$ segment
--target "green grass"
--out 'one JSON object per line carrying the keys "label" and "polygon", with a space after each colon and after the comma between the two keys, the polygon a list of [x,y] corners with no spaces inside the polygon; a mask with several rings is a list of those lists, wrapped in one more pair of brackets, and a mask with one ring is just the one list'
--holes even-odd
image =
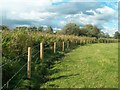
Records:
{"label": "green grass", "polygon": [[94,44],[83,46],[81,46],[66,54],[65,57],[55,64],[54,65],[49,71],[53,73],[49,76],[49,80],[40,87],[43,88],[117,88],[118,86],[118,47],[117,43],[114,43],[110,44]]}

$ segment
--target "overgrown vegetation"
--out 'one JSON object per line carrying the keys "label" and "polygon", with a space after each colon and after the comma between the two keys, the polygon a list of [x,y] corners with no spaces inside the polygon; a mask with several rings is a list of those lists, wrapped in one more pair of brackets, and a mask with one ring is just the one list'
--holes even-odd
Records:
{"label": "overgrown vegetation", "polygon": [[[13,90],[13,88],[19,90],[19,89],[26,90],[35,88],[39,89],[39,88],[41,84],[46,82],[49,78],[48,76],[50,72],[48,71],[49,67],[56,62],[55,60],[64,56],[64,52],[62,52],[62,44],[63,40],[65,43],[65,47],[67,47],[67,43],[68,41],[70,45],[69,49],[67,49],[68,51],[73,49],[79,45],[83,45],[87,43],[95,43],[99,42],[104,43],[108,43],[117,42],[117,39],[105,38],[101,38],[97,39],[98,37],[91,34],[91,36],[87,37],[86,37],[87,35],[80,36],[75,32],[77,34],[68,34],[60,35],[53,33],[53,30],[51,26],[47,27],[45,31],[44,31],[43,27],[35,28],[37,27],[16,27],[16,29],[12,30],[11,30],[6,26],[1,26],[2,30],[2,54],[3,60],[2,58],[3,81],[3,85],[23,66],[27,63],[27,49],[28,47],[32,47],[32,70],[31,80],[28,80],[26,76],[26,66],[21,70],[13,80],[9,82],[8,89],[9,90]],[[44,44],[44,56],[45,54],[44,60],[42,64],[40,64],[39,51],[40,48],[39,47],[40,42],[43,42]],[[53,43],[56,42],[57,44],[57,53],[55,54],[53,54]],[[76,25],[73,25],[77,31],[78,25],[76,28]],[[92,28],[91,30],[93,30]],[[72,33],[74,33],[73,31]],[[73,28],[74,30],[74,27]]]}
{"label": "overgrown vegetation", "polygon": [[[26,89],[31,88],[38,88],[40,84],[46,81],[47,79],[47,70],[46,70],[49,65],[50,65],[50,61],[48,60],[55,58],[55,57],[59,57],[63,56],[62,50],[61,46],[63,41],[65,42],[65,48],[66,46],[66,42],[70,41],[69,42],[71,45],[71,49],[75,47],[78,44],[84,44],[89,42],[94,43],[96,42],[96,38],[82,37],[75,36],[69,35],[70,36],[62,35],[58,35],[46,34],[46,33],[30,31],[31,32],[25,31],[8,31],[4,30],[6,31],[2,31],[2,57],[3,55],[2,63],[4,66],[2,67],[3,71],[3,85],[24,65],[27,61],[27,49],[29,46],[32,47],[32,77],[30,81],[26,79],[26,67],[24,67],[22,71],[15,77],[14,78],[13,80],[9,82],[9,88],[7,89],[11,89],[15,88],[16,85],[24,74],[25,74],[25,77],[22,78],[21,83],[18,84],[21,86],[18,86],[19,89],[24,88]],[[39,52],[39,46],[40,42],[43,42],[44,44],[44,50],[45,54],[44,63],[42,64],[40,64]],[[53,43],[56,42],[57,44],[57,51],[56,55],[54,55],[53,50]]]}
{"label": "overgrown vegetation", "polygon": [[[36,31],[48,33],[53,34],[70,35],[81,36],[93,37],[100,38],[114,38],[116,39],[120,37],[120,32],[117,31],[115,32],[113,37],[111,37],[108,33],[104,33],[104,32],[100,30],[102,29],[94,25],[90,24],[85,25],[82,27],[81,27],[75,23],[69,23],[67,24],[60,30],[54,31],[52,27],[50,26],[45,27],[41,26],[35,27],[37,26],[32,26],[28,27],[24,26],[14,28],[14,30],[18,30],[21,31],[19,30],[24,31]],[[10,30],[10,29],[9,27],[4,25],[0,25],[0,29],[3,30]]]}

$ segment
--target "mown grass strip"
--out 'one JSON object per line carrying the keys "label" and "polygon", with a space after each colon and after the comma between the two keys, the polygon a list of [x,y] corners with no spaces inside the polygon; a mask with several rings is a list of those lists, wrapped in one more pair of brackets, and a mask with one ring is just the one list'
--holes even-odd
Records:
{"label": "mown grass strip", "polygon": [[54,66],[49,71],[53,73],[49,76],[49,80],[40,87],[43,88],[117,88],[118,86],[118,47],[117,43],[112,43],[110,44],[95,44],[83,46],[76,49],[71,52],[66,54],[64,58],[59,61],[61,62],[54,64]]}

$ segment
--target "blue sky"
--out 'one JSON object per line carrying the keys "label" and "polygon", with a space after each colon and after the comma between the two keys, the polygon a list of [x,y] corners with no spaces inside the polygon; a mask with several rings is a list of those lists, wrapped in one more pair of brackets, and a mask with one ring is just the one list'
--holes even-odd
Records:
{"label": "blue sky", "polygon": [[111,35],[113,35],[114,32],[118,30],[118,5],[117,0],[103,0],[105,2],[102,2],[102,0],[87,0],[88,1],[82,0],[31,0],[27,1],[23,0],[17,1],[19,0],[3,0],[0,2],[2,2],[0,6],[2,9],[0,12],[2,12],[2,14],[0,14],[0,19],[2,19],[2,24],[4,24],[10,27],[21,26],[51,26],[55,29],[53,30],[59,30],[63,28],[64,26],[65,25],[70,22],[73,22],[77,24],[81,27],[82,27],[87,24],[92,24],[97,26],[101,28],[101,30],[110,34]]}

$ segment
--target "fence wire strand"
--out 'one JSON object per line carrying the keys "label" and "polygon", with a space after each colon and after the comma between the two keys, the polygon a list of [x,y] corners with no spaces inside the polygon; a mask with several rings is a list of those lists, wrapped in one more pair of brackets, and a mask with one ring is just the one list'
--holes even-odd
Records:
{"label": "fence wire strand", "polygon": [[36,48],[38,45],[39,47],[39,44],[34,46],[33,45],[32,50]]}
{"label": "fence wire strand", "polygon": [[34,58],[39,52],[39,51],[33,55],[32,58]]}
{"label": "fence wire strand", "polygon": [[[0,65],[0,68],[4,67],[6,64],[10,63],[15,63],[17,61],[19,62],[21,60],[19,58],[26,55],[27,54],[24,54],[20,55],[16,57],[8,62],[3,64],[4,65]],[[18,58],[19,60],[15,60]],[[13,62],[13,61],[14,61],[15,62]]]}
{"label": "fence wire strand", "polygon": [[16,72],[5,84],[0,88],[2,89],[15,77],[27,64],[26,62],[18,71],[19,72]]}
{"label": "fence wire strand", "polygon": [[16,88],[25,76],[27,74],[24,74],[19,81],[15,86],[13,89]]}

